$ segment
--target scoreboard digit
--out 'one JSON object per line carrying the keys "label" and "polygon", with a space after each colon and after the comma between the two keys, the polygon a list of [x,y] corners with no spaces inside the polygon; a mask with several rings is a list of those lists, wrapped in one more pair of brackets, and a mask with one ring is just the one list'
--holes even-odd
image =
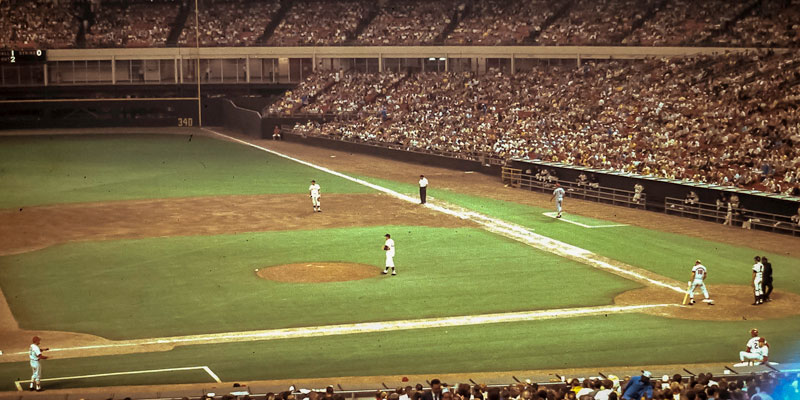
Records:
{"label": "scoreboard digit", "polygon": [[23,63],[28,64],[44,63],[47,61],[46,50],[38,49],[2,49],[0,52],[0,64],[19,64]]}

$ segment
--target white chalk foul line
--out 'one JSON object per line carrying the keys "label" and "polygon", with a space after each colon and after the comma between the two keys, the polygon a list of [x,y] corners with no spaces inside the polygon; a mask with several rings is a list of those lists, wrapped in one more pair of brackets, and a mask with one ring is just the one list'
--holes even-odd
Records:
{"label": "white chalk foul line", "polygon": [[[575,221],[566,218],[562,215],[558,220],[579,226],[584,228],[591,229],[600,228],[623,227],[629,225],[623,224],[615,224],[593,225],[588,225]],[[557,212],[546,212],[542,215],[555,219],[557,215]]]}
{"label": "white chalk foul line", "polygon": [[[475,315],[374,322],[280,329],[180,336],[119,341],[103,344],[71,347],[67,348],[51,348],[48,352],[78,351],[156,345],[190,345],[273,340],[370,333],[377,333],[390,331],[454,327],[489,324],[543,320],[563,318],[636,312],[648,309],[671,307],[681,307],[676,304],[646,304],[648,305],[604,306],[543,310]],[[24,355],[28,352],[19,352],[14,355]],[[216,376],[208,370],[209,375]]]}
{"label": "white chalk foul line", "polygon": [[[542,235],[536,234],[524,227],[456,206],[443,203],[439,204],[426,203],[425,206],[438,212],[464,219],[468,219],[481,225],[488,231],[522,242],[538,249],[577,261],[596,268],[602,269],[620,276],[649,285],[666,288],[679,293],[686,293],[683,289],[672,284],[645,276],[637,272],[622,268],[601,260],[597,255],[589,251]],[[205,128],[201,128],[212,134],[298,163],[365,186],[386,194],[392,197],[411,203],[419,203],[416,198],[389,189],[309,162],[292,157],[252,143]]]}
{"label": "white chalk foul line", "polygon": [[[195,367],[186,367],[170,368],[146,370],[128,371],[109,373],[105,373],[84,375],[63,377],[45,378],[40,380],[41,382],[86,379],[101,377],[144,374],[170,372],[193,370],[203,370],[210,375],[215,382],[220,383],[222,382],[216,374],[212,372],[208,366],[197,366]],[[31,383],[31,380],[21,380],[15,381],[15,385],[18,391],[22,391],[21,383]]]}

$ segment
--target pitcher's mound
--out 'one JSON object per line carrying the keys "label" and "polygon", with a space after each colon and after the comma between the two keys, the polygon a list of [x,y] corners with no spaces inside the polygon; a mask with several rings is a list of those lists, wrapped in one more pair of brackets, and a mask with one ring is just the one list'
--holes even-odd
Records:
{"label": "pitcher's mound", "polygon": [[280,282],[301,283],[311,283],[334,282],[348,281],[364,279],[379,275],[382,270],[378,267],[370,265],[350,263],[316,262],[289,264],[259,269],[255,272],[261,278]]}

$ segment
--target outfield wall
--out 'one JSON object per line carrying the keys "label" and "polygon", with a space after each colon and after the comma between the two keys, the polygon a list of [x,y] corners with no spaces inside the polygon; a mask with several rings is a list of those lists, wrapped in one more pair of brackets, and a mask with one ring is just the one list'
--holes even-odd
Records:
{"label": "outfield wall", "polygon": [[545,162],[536,160],[513,160],[510,165],[523,171],[530,170],[534,175],[541,169],[556,170],[559,180],[576,182],[580,173],[593,174],[597,177],[599,186],[632,191],[635,184],[640,183],[644,186],[647,197],[647,209],[657,211],[663,211],[666,197],[683,198],[691,191],[697,193],[701,202],[714,204],[721,193],[728,197],[734,194],[738,196],[743,207],[748,210],[778,214],[790,216],[796,213],[800,204],[800,199],[774,194],[768,194],[761,192],[721,186],[684,182],[662,178],[658,178],[611,172],[589,168],[569,166],[558,163]]}

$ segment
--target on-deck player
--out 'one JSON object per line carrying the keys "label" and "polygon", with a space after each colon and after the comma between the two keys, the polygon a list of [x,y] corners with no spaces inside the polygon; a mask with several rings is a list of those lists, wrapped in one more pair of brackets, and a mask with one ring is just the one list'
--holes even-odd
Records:
{"label": "on-deck player", "polygon": [[556,200],[557,215],[556,218],[561,218],[562,214],[562,204],[563,198],[565,191],[558,182],[556,184],[556,188],[553,192],[553,196],[552,196],[550,201]]}
{"label": "on-deck player", "polygon": [[754,328],[750,330],[751,337],[747,342],[745,351],[748,352],[752,352],[756,350],[760,347],[759,342],[760,338],[758,329]]}
{"label": "on-deck player", "polygon": [[768,362],[769,349],[769,345],[763,337],[758,337],[758,347],[753,349],[749,351],[740,351],[740,362],[754,362],[760,364],[764,364]]}
{"label": "on-deck player", "polygon": [[396,272],[394,263],[393,258],[395,254],[395,244],[390,234],[386,233],[385,236],[386,240],[383,247],[386,257],[385,268],[382,274],[387,274],[390,267],[392,270],[392,275],[397,275]]}
{"label": "on-deck player", "polygon": [[695,304],[694,295],[695,289],[700,288],[704,296],[704,302],[710,305],[713,305],[713,303],[709,298],[709,294],[705,285],[704,282],[708,274],[707,268],[703,265],[700,260],[696,260],[691,272],[692,276],[691,284],[688,292],[690,297],[689,305]]}
{"label": "on-deck player", "polygon": [[321,186],[314,181],[316,180],[311,180],[311,184],[309,187],[309,195],[311,199],[314,212],[321,212],[320,198]]}
{"label": "on-deck player", "polygon": [[755,263],[752,268],[752,284],[754,291],[754,297],[755,299],[753,305],[758,305],[763,303],[763,277],[764,267],[761,261],[761,256],[755,256],[754,259]]}

